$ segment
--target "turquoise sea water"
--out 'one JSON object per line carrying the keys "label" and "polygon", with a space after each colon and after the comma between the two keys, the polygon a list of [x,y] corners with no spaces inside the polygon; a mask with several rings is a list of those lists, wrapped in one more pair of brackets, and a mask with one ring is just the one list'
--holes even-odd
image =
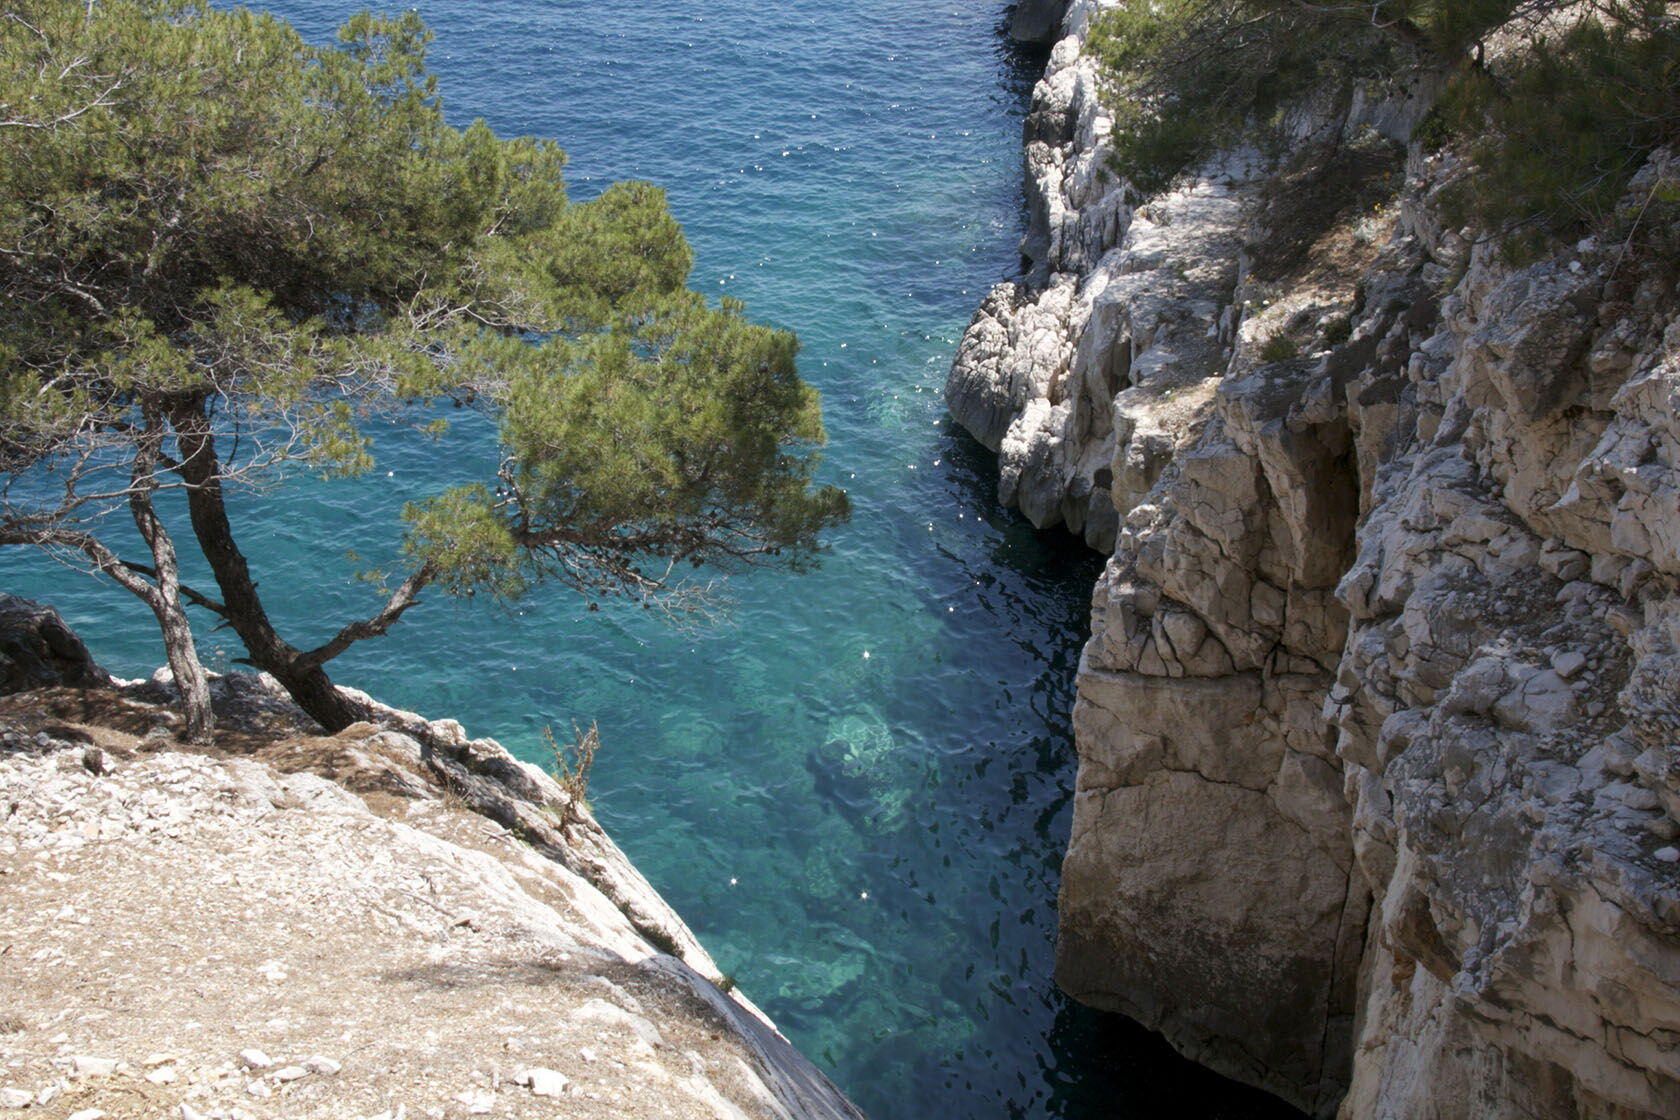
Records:
{"label": "turquoise sea water", "polygon": [[[421,7],[440,37],[432,55],[454,120],[484,116],[499,133],[552,135],[570,150],[573,195],[588,198],[614,179],[645,178],[664,186],[697,251],[696,287],[745,299],[752,314],[800,333],[803,374],[822,390],[831,438],[825,474],[851,491],[856,511],[816,575],[757,574],[732,580],[733,613],[704,631],[677,632],[640,611],[540,593],[513,610],[435,600],[410,614],[394,637],[362,645],[336,663],[335,678],[541,758],[541,729],[599,720],[603,747],[590,788],[599,817],[744,990],[876,1120],[1013,1116],[1258,1117],[1282,1111],[1187,1064],[1136,1028],[1067,1003],[1050,984],[1058,862],[1067,833],[1075,758],[1067,729],[1073,676],[1098,559],[1059,535],[1042,535],[994,507],[994,463],[944,417],[940,391],[958,336],[987,285],[1013,270],[1020,221],[1019,124],[1035,66],[998,35],[1003,0],[644,0],[478,0]],[[483,432],[466,427],[441,446],[382,439],[378,472],[353,484],[304,481],[246,509],[245,546],[276,615],[303,646],[371,606],[343,553],[389,554],[397,507],[483,465]],[[141,676],[162,660],[149,615],[124,593],[18,553],[0,556],[0,585],[57,604],[113,671]],[[352,9],[336,0],[288,0],[270,6],[319,41]],[[240,653],[221,635],[204,636],[204,653],[219,668]]]}

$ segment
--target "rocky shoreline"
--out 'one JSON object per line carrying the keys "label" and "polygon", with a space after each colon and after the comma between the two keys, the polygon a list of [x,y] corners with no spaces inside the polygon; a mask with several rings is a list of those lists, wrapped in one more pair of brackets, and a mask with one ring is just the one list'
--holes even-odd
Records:
{"label": "rocky shoreline", "polygon": [[861,1114],[718,970],[693,936],[582,806],[549,776],[453,723],[373,705],[380,719],[326,737],[265,677],[232,675],[216,679],[217,741],[203,750],[180,745],[168,681],[111,682],[53,611],[6,596],[0,662],[10,694],[0,698],[0,957],[0,1108],[44,1116],[211,1118],[272,1117],[646,1116],[861,1120]]}
{"label": "rocky shoreline", "polygon": [[[1300,105],[1288,123],[1289,151],[1227,150],[1163,195],[1142,199],[1110,165],[1097,68],[1081,51],[1091,18],[1113,0],[1073,0],[1026,123],[1027,274],[990,292],[961,344],[946,393],[953,415],[1000,458],[1000,497],[1041,527],[1065,526],[1111,559],[1096,589],[1074,723],[1080,758],[1075,824],[1064,866],[1057,979],[1075,997],[1144,1021],[1194,1058],[1326,1117],[1680,1116],[1680,543],[1680,306],[1672,265],[1595,238],[1521,269],[1443,226],[1435,198],[1460,170],[1409,139],[1434,95],[1429,83]],[[1636,179],[1623,209],[1635,212],[1680,169],[1662,155]]]}

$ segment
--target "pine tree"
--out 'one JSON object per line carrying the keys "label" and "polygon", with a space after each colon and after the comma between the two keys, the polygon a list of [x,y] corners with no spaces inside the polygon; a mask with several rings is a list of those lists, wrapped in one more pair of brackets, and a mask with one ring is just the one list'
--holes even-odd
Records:
{"label": "pine tree", "polygon": [[[424,56],[431,36],[417,16],[351,18],[332,47],[311,46],[275,17],[178,0],[14,0],[0,16],[0,463],[6,474],[0,541],[71,555],[140,596],[157,615],[194,738],[210,734],[208,695],[185,609],[193,605],[221,619],[316,721],[335,731],[364,714],[330,680],[324,666],[355,643],[387,632],[431,588],[453,595],[516,595],[547,579],[594,594],[621,592],[680,607],[688,594],[677,565],[814,564],[821,533],[848,516],[845,494],[813,481],[824,436],[817,394],[797,375],[793,335],[749,322],[737,301],[713,305],[685,286],[693,257],[659,189],[627,182],[581,204],[567,199],[561,149],[545,139],[498,139],[486,125],[448,126]],[[445,405],[467,406],[496,420],[500,469],[477,484],[448,490],[406,509],[405,571],[379,607],[311,650],[292,646],[271,622],[230,516],[228,493],[305,467],[339,477],[372,469],[369,423],[396,420],[437,435]],[[184,492],[190,533],[214,573],[215,589],[184,587],[161,492]],[[131,517],[151,555],[123,558],[99,526],[118,510]]]}

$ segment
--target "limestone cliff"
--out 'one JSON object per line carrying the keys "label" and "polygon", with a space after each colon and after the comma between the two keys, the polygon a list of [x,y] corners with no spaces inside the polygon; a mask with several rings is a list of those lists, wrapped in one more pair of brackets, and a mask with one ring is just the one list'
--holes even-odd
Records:
{"label": "limestone cliff", "polygon": [[[990,293],[963,339],[947,391],[952,413],[1000,458],[1000,496],[1042,527],[1063,524],[1112,557],[1096,589],[1074,720],[1080,760],[1074,828],[1064,866],[1057,979],[1075,997],[1140,1018],[1197,1059],[1326,1116],[1680,1116],[1680,676],[1680,310],[1674,262],[1592,239],[1522,269],[1442,228],[1435,196],[1459,169],[1406,143],[1432,93],[1427,86],[1299,106],[1283,152],[1227,151],[1163,196],[1141,199],[1110,167],[1096,69],[1080,50],[1098,0],[1075,0],[1026,127],[1027,275]],[[1680,168],[1663,155],[1636,178],[1623,207],[1637,215]]]}
{"label": "limestone cliff", "polygon": [[380,718],[325,737],[268,678],[232,675],[216,679],[217,738],[202,748],[178,743],[167,681],[112,683],[52,610],[0,595],[0,743],[0,1113],[84,1117],[253,1118],[639,1116],[795,1120],[861,1120],[861,1114],[724,979],[688,930],[567,789],[486,739],[469,739],[458,725],[370,704]]}

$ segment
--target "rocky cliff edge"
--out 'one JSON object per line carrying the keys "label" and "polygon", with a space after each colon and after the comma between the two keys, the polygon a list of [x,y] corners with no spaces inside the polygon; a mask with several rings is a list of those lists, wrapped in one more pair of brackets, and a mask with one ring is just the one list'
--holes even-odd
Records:
{"label": "rocky cliff edge", "polygon": [[[1062,893],[1058,980],[1075,997],[1141,1019],[1195,1058],[1327,1117],[1648,1117],[1680,1115],[1680,454],[1680,307],[1673,254],[1641,252],[1633,238],[1590,238],[1522,269],[1442,226],[1434,198],[1459,168],[1407,142],[1434,91],[1354,92],[1297,109],[1284,153],[1228,150],[1160,197],[1140,198],[1109,163],[1098,72],[1081,50],[1090,19],[1113,1],[1074,0],[1027,120],[1028,272],[988,295],[962,342],[946,393],[953,414],[1001,459],[1000,497],[1044,528],[1062,524],[1111,557],[1096,589],[1074,720],[1081,765]],[[1680,162],[1662,153],[1634,181],[1617,220],[1637,227],[1657,193],[1680,183]]]}
{"label": "rocky cliff edge", "polygon": [[179,745],[167,681],[111,683],[53,611],[0,596],[0,667],[13,694],[0,700],[0,1115],[52,1117],[284,1118],[649,1117],[861,1120],[861,1114],[722,977],[688,930],[565,788],[487,739],[470,739],[458,725],[374,705],[380,719],[323,737],[268,679],[230,674],[214,683],[219,732],[204,750]]}

